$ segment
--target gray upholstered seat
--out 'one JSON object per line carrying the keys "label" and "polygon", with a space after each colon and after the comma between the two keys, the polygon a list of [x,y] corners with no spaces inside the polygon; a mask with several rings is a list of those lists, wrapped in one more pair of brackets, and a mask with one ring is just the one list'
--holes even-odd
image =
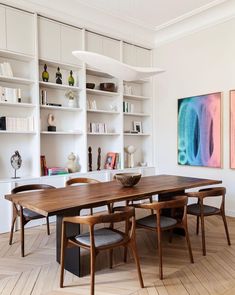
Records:
{"label": "gray upholstered seat", "polygon": [[23,214],[26,219],[28,218],[33,219],[44,218],[45,216],[39,214],[26,208],[23,209]]}
{"label": "gray upholstered seat", "polygon": [[[95,246],[98,247],[110,245],[121,241],[123,240],[123,236],[119,233],[108,228],[101,228],[103,229],[94,230]],[[88,231],[87,233],[81,234],[76,236],[75,239],[77,241],[85,245],[90,246],[90,235]]]}
{"label": "gray upholstered seat", "polygon": [[[200,205],[198,204],[192,204],[187,206],[187,213],[190,214],[196,215],[200,215]],[[203,205],[203,214],[205,215],[210,214],[208,215],[213,214],[217,214],[215,213],[219,212],[219,209],[215,207],[206,205]]]}
{"label": "gray upholstered seat", "polygon": [[[155,228],[157,227],[157,223],[156,216],[154,213],[154,215],[150,215],[140,219],[136,220],[136,224],[139,225],[146,226],[150,227]],[[177,224],[177,220],[173,218],[164,216],[161,216],[160,223],[161,228],[166,228],[170,226]]]}

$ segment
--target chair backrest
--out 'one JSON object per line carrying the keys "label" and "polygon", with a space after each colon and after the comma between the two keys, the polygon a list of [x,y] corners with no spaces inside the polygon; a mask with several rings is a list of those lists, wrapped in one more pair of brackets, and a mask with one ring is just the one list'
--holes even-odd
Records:
{"label": "chair backrest", "polygon": [[87,178],[73,178],[66,181],[66,186],[74,185],[79,184],[90,184],[99,183],[99,181],[95,179]]}
{"label": "chair backrest", "polygon": [[14,194],[15,194],[28,191],[40,190],[51,189],[55,189],[55,187],[50,185],[44,184],[31,184],[29,185],[24,185],[16,187],[13,189],[12,189],[11,193]]}

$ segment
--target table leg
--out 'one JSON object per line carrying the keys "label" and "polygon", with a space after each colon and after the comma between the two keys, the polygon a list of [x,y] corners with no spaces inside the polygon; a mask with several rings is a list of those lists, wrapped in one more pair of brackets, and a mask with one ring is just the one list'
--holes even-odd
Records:
{"label": "table leg", "polygon": [[[80,248],[78,247],[74,247],[72,248],[67,248],[65,254],[65,269],[74,274],[80,277],[81,277],[81,273],[80,252]],[[56,222],[56,259],[58,263],[60,263],[61,241],[62,220],[65,215],[65,214],[63,215],[57,215]],[[67,237],[72,236],[74,236],[80,233],[80,225],[78,224],[67,224],[66,229],[66,231]],[[69,211],[69,213],[65,216],[74,216],[79,215],[79,211],[77,210],[72,210],[74,211]]]}

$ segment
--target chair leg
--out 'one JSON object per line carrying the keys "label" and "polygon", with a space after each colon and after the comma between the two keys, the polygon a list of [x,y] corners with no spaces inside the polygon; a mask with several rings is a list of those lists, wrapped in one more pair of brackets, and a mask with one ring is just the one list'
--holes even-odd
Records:
{"label": "chair leg", "polygon": [[196,233],[198,236],[199,232],[199,216],[197,216],[196,219]]}
{"label": "chair leg", "polygon": [[[139,281],[141,288],[144,288],[144,285],[141,271],[139,259],[137,252],[137,249],[135,239],[133,238],[131,242],[130,240],[130,245],[133,255],[135,261],[138,274]],[[124,248],[127,249],[127,247]]]}
{"label": "chair leg", "polygon": [[162,252],[161,237],[161,231],[160,227],[158,227],[157,232],[157,240],[158,248],[159,264],[159,277],[162,281],[163,277],[162,261]]}
{"label": "chair leg", "polygon": [[14,218],[13,216],[11,228],[9,241],[9,245],[12,245],[13,235],[14,231],[14,227],[16,220],[17,216],[15,216]]}
{"label": "chair leg", "polygon": [[46,219],[47,227],[47,234],[50,235],[50,227],[49,222],[49,218],[47,215]]}
{"label": "chair leg", "polygon": [[128,248],[126,245],[124,248],[124,263],[128,262],[127,261]]}
{"label": "chair leg", "polygon": [[187,243],[189,254],[191,264],[192,263],[194,263],[193,255],[192,251],[191,244],[190,240],[187,225],[184,229],[185,231],[185,235]]}
{"label": "chair leg", "polygon": [[200,216],[201,220],[201,228],[202,240],[202,244],[203,256],[206,256],[206,250],[205,235],[205,231],[204,220],[204,216],[202,215]]}
{"label": "chair leg", "polygon": [[65,248],[65,227],[64,223],[62,223],[62,227],[61,240],[61,253],[60,262],[61,266],[60,277],[60,288],[63,288],[64,282],[64,264]]}
{"label": "chair leg", "polygon": [[24,207],[20,206],[20,219],[21,235],[21,255],[23,258],[25,254],[24,251],[24,224],[25,226],[23,212],[23,208]]}
{"label": "chair leg", "polygon": [[227,224],[226,217],[224,211],[221,212],[221,213],[225,229],[227,239],[228,245],[231,245],[229,233]]}
{"label": "chair leg", "polygon": [[169,232],[169,243],[172,243],[173,237],[173,229],[170,229]]}
{"label": "chair leg", "polygon": [[90,294],[93,295],[94,295],[95,289],[94,290],[95,286],[95,266],[96,254],[94,250],[94,249],[91,248],[90,255],[90,265],[91,281],[91,289]]}

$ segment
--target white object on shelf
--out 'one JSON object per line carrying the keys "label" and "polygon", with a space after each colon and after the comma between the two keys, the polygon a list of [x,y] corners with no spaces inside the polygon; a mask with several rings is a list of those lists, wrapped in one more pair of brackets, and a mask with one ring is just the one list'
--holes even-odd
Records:
{"label": "white object on shelf", "polygon": [[85,51],[73,51],[72,54],[78,58],[80,60],[86,63],[90,66],[94,67],[100,70],[108,73],[120,79],[122,79],[126,81],[131,81],[140,79],[153,76],[160,73],[164,72],[165,71],[159,68],[145,67],[139,67],[131,66],[127,64],[120,62],[114,59],[97,53]]}

